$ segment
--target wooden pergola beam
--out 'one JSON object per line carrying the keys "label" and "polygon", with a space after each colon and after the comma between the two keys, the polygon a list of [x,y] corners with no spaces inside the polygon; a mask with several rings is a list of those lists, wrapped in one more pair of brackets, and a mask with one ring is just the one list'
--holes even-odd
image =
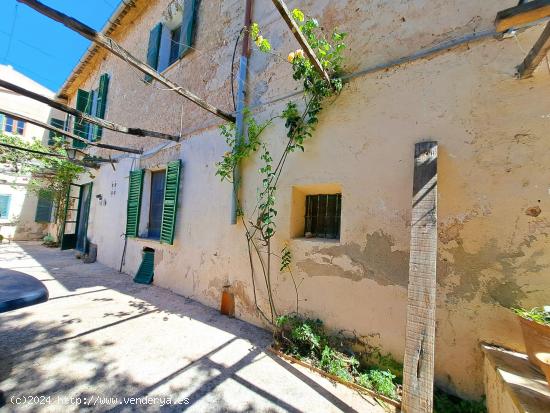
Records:
{"label": "wooden pergola beam", "polygon": [[537,41],[524,60],[518,67],[518,75],[520,79],[528,78],[532,76],[534,71],[550,51],[550,23],[548,23],[545,28],[541,35]]}
{"label": "wooden pergola beam", "polygon": [[0,108],[0,114],[3,114],[17,120],[21,120],[37,126],[54,132],[62,136],[65,136],[75,140],[83,142],[90,146],[94,146],[100,148],[124,152],[136,154],[142,154],[144,150],[131,148],[122,147],[99,143],[89,141],[72,133],[37,120]]}
{"label": "wooden pergola beam", "polygon": [[[9,149],[36,154],[52,157],[64,159],[74,164],[86,167],[92,167],[96,168],[98,166],[96,163],[115,163],[119,162],[116,160],[101,158],[90,158],[82,160],[71,159],[67,156],[58,153],[46,152],[24,148],[2,142],[0,142],[0,147],[5,147]],[[37,175],[34,172],[33,175]]]}
{"label": "wooden pergola beam", "polygon": [[85,121],[113,131],[136,136],[146,137],[146,136],[178,142],[180,137],[153,131],[137,128],[129,128],[100,118],[94,117],[64,104],[11,83],[4,80],[0,79],[0,87],[10,90],[16,93],[45,104],[51,107],[74,116]]}
{"label": "wooden pergola beam", "polygon": [[310,60],[317,71],[329,84],[332,84],[330,77],[324,68],[306,39],[302,33],[299,27],[293,18],[291,13],[283,0],[271,0],[292,32],[307,56]]}
{"label": "wooden pergola beam", "polygon": [[16,0],[19,2],[27,5],[42,14],[62,24],[86,38],[111,52],[115,55],[124,60],[131,66],[148,75],[160,83],[209,112],[229,122],[235,122],[234,116],[213,106],[189,91],[180,86],[163,76],[155,70],[135,57],[112,39],[77,20],[53,9],[35,0]]}
{"label": "wooden pergola beam", "polygon": [[497,14],[495,22],[496,32],[504,32],[512,28],[518,28],[529,24],[544,18],[550,17],[550,0],[533,0],[501,11]]}

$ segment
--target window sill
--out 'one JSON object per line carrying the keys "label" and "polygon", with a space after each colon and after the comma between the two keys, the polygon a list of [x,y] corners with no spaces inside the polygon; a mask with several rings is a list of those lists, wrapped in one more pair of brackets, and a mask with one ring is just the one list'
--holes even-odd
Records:
{"label": "window sill", "polygon": [[175,67],[177,66],[179,62],[184,58],[182,57],[180,57],[160,72],[160,74],[164,76]]}
{"label": "window sill", "polygon": [[143,237],[134,237],[136,238],[131,238],[142,243],[146,243],[161,244],[160,239],[149,238]]}
{"label": "window sill", "polygon": [[318,245],[335,244],[337,245],[340,244],[341,239],[322,238],[318,238],[314,237],[310,238],[302,237],[292,238],[292,242],[307,243],[314,245]]}

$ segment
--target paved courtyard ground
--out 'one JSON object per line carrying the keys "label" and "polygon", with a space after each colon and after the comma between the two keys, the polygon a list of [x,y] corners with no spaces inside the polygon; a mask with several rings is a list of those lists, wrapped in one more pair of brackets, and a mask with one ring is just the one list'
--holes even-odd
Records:
{"label": "paved courtyard ground", "polygon": [[[290,364],[264,351],[270,343],[270,333],[244,322],[222,316],[215,310],[159,287],[135,284],[130,277],[98,263],[85,264],[75,258],[74,252],[46,248],[37,243],[0,244],[0,268],[8,268],[32,275],[44,282],[50,293],[50,300],[46,303],[0,314],[0,389],[4,391],[7,405],[0,410],[9,411],[65,412],[70,411],[175,411],[198,412],[377,412],[392,411],[373,400],[341,385],[335,384],[304,368]],[[20,402],[34,395],[31,403],[15,405],[9,402]]]}

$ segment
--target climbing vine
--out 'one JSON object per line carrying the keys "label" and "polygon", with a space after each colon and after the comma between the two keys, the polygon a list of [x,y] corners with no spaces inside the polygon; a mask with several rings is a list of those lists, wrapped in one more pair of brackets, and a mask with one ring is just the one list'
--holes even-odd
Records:
{"label": "climbing vine", "polygon": [[[318,73],[303,51],[299,49],[288,54],[287,61],[292,65],[293,79],[302,83],[304,91],[303,102],[289,101],[280,115],[259,123],[248,109],[243,112],[245,131],[240,137],[235,124],[222,125],[221,132],[231,150],[226,152],[221,161],[217,163],[217,175],[224,181],[233,182],[238,200],[237,213],[244,227],[248,248],[255,305],[260,315],[275,328],[278,315],[272,285],[274,258],[280,261],[279,271],[290,273],[296,294],[296,311],[298,311],[298,286],[291,271],[292,255],[287,245],[280,253],[273,252],[272,239],[276,232],[276,221],[277,213],[276,204],[277,186],[289,154],[298,151],[304,151],[306,141],[312,137],[319,120],[319,115],[327,98],[338,95],[342,88],[341,76],[346,33],[333,31],[329,39],[325,36],[317,20],[313,18],[307,18],[301,10],[294,9],[292,13],[294,19],[324,68],[331,78],[330,83]],[[256,203],[250,213],[246,214],[238,197],[239,180],[234,178],[236,168],[244,161],[259,152],[260,165],[259,172],[262,184],[258,192]],[[284,150],[279,154],[272,154],[267,145],[261,138],[262,132],[278,118],[284,120],[287,133],[287,140]],[[260,51],[273,54],[269,40],[264,37],[258,24],[253,23],[247,32]],[[257,277],[260,273],[267,292],[269,310],[262,308],[257,299]]]}

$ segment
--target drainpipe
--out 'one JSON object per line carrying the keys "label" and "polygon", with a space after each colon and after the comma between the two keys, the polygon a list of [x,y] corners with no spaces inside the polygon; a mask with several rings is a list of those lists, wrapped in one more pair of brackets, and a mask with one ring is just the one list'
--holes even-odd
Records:
{"label": "drainpipe", "polygon": [[[237,99],[236,130],[237,144],[242,142],[244,133],[244,116],[247,72],[248,58],[250,53],[249,44],[250,35],[248,30],[251,25],[252,0],[246,0],[245,19],[245,28],[240,61],[238,84]],[[238,194],[241,177],[240,165],[237,165],[234,170],[233,177],[233,186],[231,212],[231,224],[235,225],[237,221]]]}

